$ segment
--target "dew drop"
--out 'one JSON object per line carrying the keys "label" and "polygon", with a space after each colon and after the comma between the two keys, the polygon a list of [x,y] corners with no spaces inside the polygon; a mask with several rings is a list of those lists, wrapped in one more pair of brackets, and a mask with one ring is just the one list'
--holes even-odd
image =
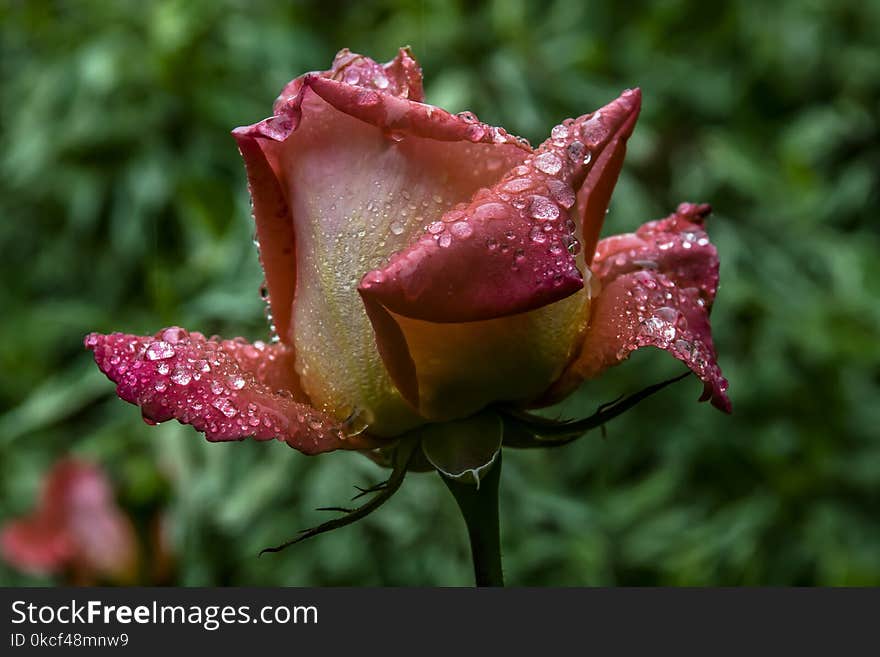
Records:
{"label": "dew drop", "polygon": [[539,155],[535,160],[535,166],[538,170],[550,175],[553,175],[559,172],[562,166],[562,161],[554,152],[549,152]]}
{"label": "dew drop", "polygon": [[183,368],[176,368],[170,378],[175,384],[183,386],[188,385],[192,379],[192,376],[190,372]]}
{"label": "dew drop", "polygon": [[551,131],[551,135],[552,139],[557,140],[564,140],[568,138],[569,134],[568,127],[562,124],[560,124],[553,127]]}
{"label": "dew drop", "polygon": [[523,178],[514,179],[504,184],[501,188],[507,191],[515,193],[527,190],[534,186],[534,182],[529,178]]}
{"label": "dew drop", "polygon": [[564,208],[569,209],[574,206],[576,199],[575,193],[569,185],[559,180],[549,180],[547,185],[551,195],[555,201]]}
{"label": "dew drop", "polygon": [[467,137],[470,141],[477,142],[483,139],[486,133],[486,129],[482,125],[476,124],[468,127],[466,133]]}
{"label": "dew drop", "polygon": [[582,133],[585,139],[592,144],[597,144],[603,140],[608,136],[608,130],[601,120],[601,112],[597,111],[592,117],[583,124],[582,129]]}
{"label": "dew drop", "polygon": [[678,317],[678,311],[668,306],[658,308],[653,313],[662,320],[668,322],[675,322]]}
{"label": "dew drop", "polygon": [[532,198],[529,212],[530,216],[540,221],[552,221],[558,219],[560,211],[557,205],[548,198],[543,196],[533,196]]}
{"label": "dew drop", "polygon": [[530,239],[534,242],[539,244],[543,243],[547,241],[547,236],[540,226],[534,226],[530,232]]}
{"label": "dew drop", "polygon": [[463,239],[469,238],[473,233],[473,229],[468,221],[459,221],[454,223],[450,227],[450,231],[455,237]]}
{"label": "dew drop", "polygon": [[489,202],[478,206],[474,212],[474,217],[479,220],[494,219],[502,219],[507,217],[508,213],[508,207],[501,203],[493,202]]}
{"label": "dew drop", "polygon": [[212,406],[229,418],[236,416],[238,411],[237,411],[230,399],[224,397],[224,398],[217,399],[212,402]]}
{"label": "dew drop", "polygon": [[187,335],[185,330],[178,327],[168,327],[162,333],[162,340],[172,344],[175,344],[183,340]]}
{"label": "dew drop", "polygon": [[587,151],[586,147],[581,141],[573,141],[567,148],[567,152],[570,160],[577,164],[581,164]]}
{"label": "dew drop", "polygon": [[165,341],[156,341],[149,345],[145,353],[147,359],[154,361],[167,359],[173,357],[175,352],[171,344]]}

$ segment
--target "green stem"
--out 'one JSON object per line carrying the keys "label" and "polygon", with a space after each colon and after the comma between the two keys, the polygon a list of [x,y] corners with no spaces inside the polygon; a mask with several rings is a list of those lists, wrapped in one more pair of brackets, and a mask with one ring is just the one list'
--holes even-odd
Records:
{"label": "green stem", "polygon": [[475,582],[478,587],[493,586],[504,586],[501,557],[498,495],[501,467],[501,452],[499,451],[495,462],[480,483],[479,487],[468,481],[457,481],[441,474],[441,478],[454,496],[464,518],[468,530],[475,574]]}

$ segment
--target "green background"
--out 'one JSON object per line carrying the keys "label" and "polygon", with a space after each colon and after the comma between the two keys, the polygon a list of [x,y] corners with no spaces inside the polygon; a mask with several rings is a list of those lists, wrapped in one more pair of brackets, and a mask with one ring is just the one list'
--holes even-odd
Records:
{"label": "green background", "polygon": [[[721,365],[730,382],[732,417],[695,402],[701,388],[693,378],[664,391],[597,433],[559,451],[507,453],[502,482],[502,534],[508,583],[524,585],[597,585],[880,584],[880,265],[876,216],[880,162],[880,3],[858,1],[758,2],[712,7],[713,3],[469,2],[171,2],[6,2],[0,8],[0,272],[0,522],[32,509],[41,476],[60,455],[74,453],[103,463],[118,486],[121,502],[142,524],[160,509],[167,513],[179,584],[392,585],[463,585],[472,581],[464,531],[451,497],[434,474],[412,475],[390,503],[364,522],[275,555],[255,554],[323,518],[313,507],[346,502],[355,485],[380,480],[384,472],[356,453],[307,458],[278,443],[208,444],[188,426],[146,427],[136,408],[118,401],[80,342],[88,330],[150,333],[169,324],[230,336],[266,337],[244,171],[229,130],[265,117],[284,82],[307,70],[324,69],[342,46],[387,61],[401,44],[411,44],[424,69],[428,101],[454,111],[472,109],[483,119],[539,142],[560,119],[594,110],[631,85],[643,87],[644,105],[604,232],[623,232],[672,210],[680,200],[712,202],[709,230],[721,254],[721,287],[712,319]],[[597,404],[679,372],[681,365],[662,353],[646,349],[565,404],[566,414],[589,414]],[[0,563],[0,583],[19,584],[59,581],[25,576]]]}

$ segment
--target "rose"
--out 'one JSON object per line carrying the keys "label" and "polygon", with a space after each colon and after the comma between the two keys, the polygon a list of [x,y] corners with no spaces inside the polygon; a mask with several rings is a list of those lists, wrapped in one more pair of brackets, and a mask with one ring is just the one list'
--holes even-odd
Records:
{"label": "rose", "polygon": [[39,573],[57,573],[66,570],[74,583],[83,584],[104,581],[131,583],[136,576],[139,559],[137,543],[132,523],[116,504],[112,487],[104,472],[99,466],[75,460],[62,460],[55,465],[45,478],[39,506],[30,516],[10,521],[0,530],[0,548],[6,561],[24,571]]}
{"label": "rose", "polygon": [[212,339],[174,327],[149,336],[91,334],[85,339],[102,371],[116,383],[119,397],[139,406],[150,423],[175,418],[205,433],[209,440],[281,439],[305,453],[377,447],[415,428],[472,417],[491,404],[532,408],[564,397],[584,379],[594,377],[642,346],[657,346],[684,362],[705,384],[704,398],[728,411],[726,384],[716,363],[708,319],[718,280],[717,254],[702,226],[709,206],[683,204],[667,218],[643,225],[636,233],[597,239],[640,107],[640,90],[630,90],[598,111],[560,123],[537,149],[466,112],[456,115],[423,103],[421,71],[407,48],[385,66],[343,49],[328,72],[306,74],[289,83],[276,101],[272,118],[233,131],[246,165],[276,342]]}

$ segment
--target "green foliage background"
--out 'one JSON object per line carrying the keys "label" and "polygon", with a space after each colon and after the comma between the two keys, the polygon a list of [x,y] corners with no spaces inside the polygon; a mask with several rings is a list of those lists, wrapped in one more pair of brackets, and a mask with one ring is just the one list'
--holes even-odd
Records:
{"label": "green foliage background", "polygon": [[[606,233],[627,231],[687,200],[713,203],[710,231],[722,257],[722,284],[712,321],[735,408],[730,418],[696,401],[700,386],[692,379],[670,388],[598,433],[560,451],[506,454],[502,485],[503,540],[508,582],[522,585],[709,584],[880,584],[880,267],[877,210],[880,163],[880,3],[855,0],[716,5],[683,0],[660,3],[379,1],[375,2],[6,2],[0,9],[0,272],[0,521],[31,509],[41,476],[60,455],[72,453],[103,462],[118,485],[122,503],[141,520],[165,507],[177,563],[174,581],[181,584],[388,585],[468,584],[471,578],[463,527],[450,496],[434,475],[411,475],[399,495],[367,521],[279,554],[256,558],[256,552],[323,518],[313,507],[347,501],[353,485],[377,481],[384,473],[358,454],[335,454],[309,459],[277,443],[208,444],[187,426],[144,426],[136,408],[119,402],[80,344],[89,330],[149,333],[171,323],[225,335],[266,336],[244,171],[229,129],[262,119],[285,81],[304,71],[324,68],[344,45],[384,61],[410,43],[424,68],[429,101],[455,111],[473,109],[481,118],[537,141],[560,119],[593,110],[630,86],[642,86],[645,105],[606,224]],[[680,371],[673,359],[646,349],[565,404],[565,414],[590,414],[597,404]],[[0,565],[0,583],[47,583]]]}

